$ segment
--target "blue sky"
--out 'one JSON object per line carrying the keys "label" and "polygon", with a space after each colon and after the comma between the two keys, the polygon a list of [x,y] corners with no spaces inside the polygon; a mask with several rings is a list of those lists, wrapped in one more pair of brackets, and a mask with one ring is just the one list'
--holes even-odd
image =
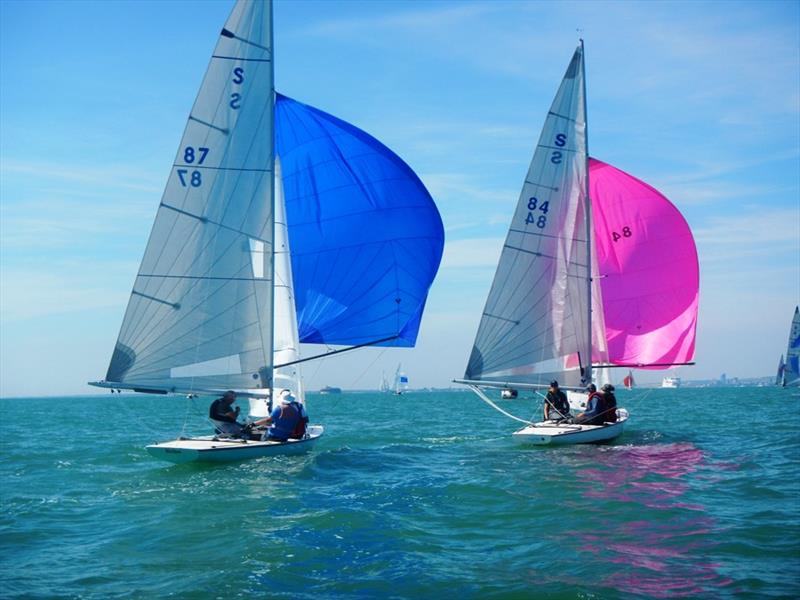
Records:
{"label": "blue sky", "polygon": [[[680,369],[685,378],[771,375],[786,346],[791,315],[800,298],[800,2],[762,2],[291,2],[275,1],[276,81],[279,91],[345,119],[380,139],[406,160],[432,192],[446,225],[446,247],[415,350],[369,349],[312,364],[304,370],[308,386],[374,387],[402,361],[413,386],[443,386],[463,373],[502,242],[544,118],[580,34],[586,41],[590,153],[656,186],[680,208],[695,233],[701,263],[701,304],[695,367]],[[104,376],[141,255],[183,127],[231,2],[54,2],[3,0],[0,4],[0,396],[90,393],[84,382]],[[639,379],[657,381],[664,373],[650,372]]]}

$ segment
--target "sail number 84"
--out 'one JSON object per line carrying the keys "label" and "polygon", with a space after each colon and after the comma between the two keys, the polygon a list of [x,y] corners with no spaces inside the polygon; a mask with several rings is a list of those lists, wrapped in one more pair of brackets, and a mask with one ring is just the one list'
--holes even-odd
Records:
{"label": "sail number 84", "polygon": [[549,201],[545,201],[540,204],[536,197],[531,197],[528,202],[528,214],[525,220],[526,224],[535,224],[538,228],[542,229],[546,226],[547,220],[546,215],[549,209]]}

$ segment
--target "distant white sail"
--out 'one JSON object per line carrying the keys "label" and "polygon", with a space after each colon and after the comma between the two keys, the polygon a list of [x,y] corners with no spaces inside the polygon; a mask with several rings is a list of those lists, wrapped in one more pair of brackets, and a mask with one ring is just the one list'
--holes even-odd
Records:
{"label": "distant white sail", "polygon": [[401,364],[399,363],[395,374],[394,387],[394,393],[399,395],[407,391],[409,386],[409,381],[407,376],[402,370]]}

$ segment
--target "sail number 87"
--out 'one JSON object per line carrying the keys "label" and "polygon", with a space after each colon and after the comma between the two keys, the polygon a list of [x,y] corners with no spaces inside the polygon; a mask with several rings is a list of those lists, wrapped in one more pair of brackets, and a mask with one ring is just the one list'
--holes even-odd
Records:
{"label": "sail number 87", "polygon": [[[202,165],[209,151],[209,148],[201,147],[195,148],[191,146],[187,146],[184,150],[183,157],[184,163],[189,164],[195,164]],[[199,170],[193,170],[190,175],[188,169],[178,169],[177,172],[181,185],[184,187],[190,186],[199,188],[202,184],[202,176]]]}
{"label": "sail number 87", "polygon": [[549,208],[549,201],[545,201],[540,204],[536,197],[531,197],[528,202],[528,214],[525,220],[526,224],[534,224],[539,228],[543,229],[547,223],[547,215]]}

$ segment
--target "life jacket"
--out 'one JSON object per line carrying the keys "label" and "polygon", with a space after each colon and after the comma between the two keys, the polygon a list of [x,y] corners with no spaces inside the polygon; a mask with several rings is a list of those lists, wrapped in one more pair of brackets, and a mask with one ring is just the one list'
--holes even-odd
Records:
{"label": "life jacket", "polygon": [[[290,436],[288,437],[295,439],[301,439],[305,436],[307,428],[307,423],[309,422],[309,418],[303,414],[302,406],[298,404],[293,407],[298,411],[299,418]],[[296,403],[292,403],[293,405]]]}
{"label": "life jacket", "polygon": [[587,408],[593,398],[596,398],[595,405],[594,415],[601,415],[592,417],[588,424],[597,425],[602,425],[605,419],[605,416],[601,414],[605,410],[606,406],[605,400],[603,394],[596,392],[591,392],[587,399]]}
{"label": "life jacket", "polygon": [[617,422],[617,415],[616,411],[617,403],[615,396],[612,392],[607,392],[604,396],[604,413],[603,418],[605,422],[610,422],[614,423]]}
{"label": "life jacket", "polygon": [[304,416],[302,406],[298,403],[293,402],[280,405],[280,412],[273,424],[273,428],[269,432],[270,437],[276,439],[302,439],[306,432],[306,425],[308,421],[308,417]]}

